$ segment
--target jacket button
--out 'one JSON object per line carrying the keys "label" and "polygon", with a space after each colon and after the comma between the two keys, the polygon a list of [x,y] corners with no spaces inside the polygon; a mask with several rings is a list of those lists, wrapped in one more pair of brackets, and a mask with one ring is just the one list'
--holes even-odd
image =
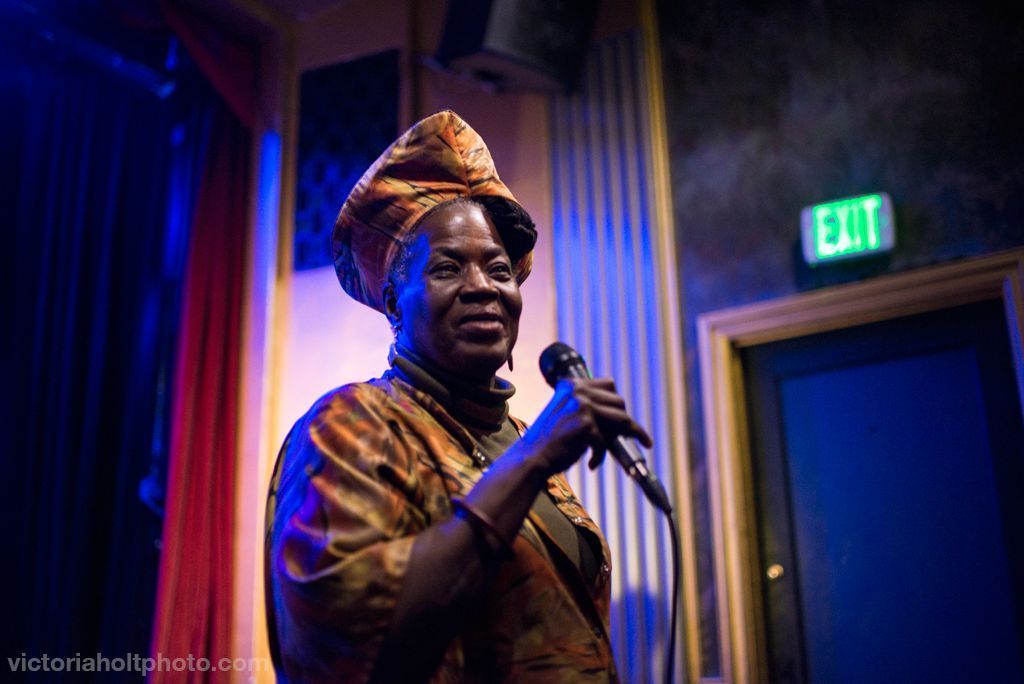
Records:
{"label": "jacket button", "polygon": [[487,458],[478,448],[474,448],[471,456],[474,460],[479,468],[483,470],[490,464]]}

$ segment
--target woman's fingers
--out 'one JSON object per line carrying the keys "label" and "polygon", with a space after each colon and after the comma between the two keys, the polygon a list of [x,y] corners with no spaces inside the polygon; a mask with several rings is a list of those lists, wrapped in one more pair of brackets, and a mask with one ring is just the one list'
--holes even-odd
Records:
{"label": "woman's fingers", "polygon": [[598,388],[588,388],[580,393],[576,396],[583,396],[595,404],[607,406],[612,406],[624,409],[626,405],[625,400],[618,394],[609,390]]}
{"label": "woman's fingers", "polygon": [[634,422],[635,431],[631,433],[640,441],[643,446],[649,449],[653,447],[653,440],[645,428]]}
{"label": "woman's fingers", "polygon": [[589,447],[593,453],[587,465],[595,469],[603,461],[609,440],[619,435],[635,438],[648,448],[652,446],[651,436],[627,413],[625,400],[616,391],[614,382],[609,378],[564,379],[555,386],[555,395],[533,425],[527,439],[541,448],[542,458],[550,463],[553,473],[569,467]]}
{"label": "woman's fingers", "polygon": [[626,410],[625,400],[616,392],[615,383],[611,378],[594,378],[592,379],[574,379],[566,382],[571,385],[572,396],[582,405],[586,406],[594,415],[603,434],[622,434],[637,438],[646,448],[653,447],[653,441],[648,432],[631,417]]}
{"label": "woman's fingers", "polygon": [[602,433],[609,436],[620,434],[637,438],[645,447],[649,448],[653,447],[653,441],[647,431],[622,409],[612,407],[595,405],[590,408],[598,422],[598,426],[602,429]]}

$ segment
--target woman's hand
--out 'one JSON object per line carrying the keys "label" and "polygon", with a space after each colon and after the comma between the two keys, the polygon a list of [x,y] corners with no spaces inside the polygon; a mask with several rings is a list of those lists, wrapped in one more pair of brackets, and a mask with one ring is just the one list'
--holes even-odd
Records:
{"label": "woman's hand", "polygon": [[603,460],[608,441],[618,435],[637,438],[648,449],[653,445],[650,436],[626,411],[624,399],[618,394],[613,380],[609,378],[590,379],[565,379],[556,384],[554,396],[520,441],[519,446],[527,451],[523,457],[548,477],[566,469],[574,463],[588,447],[594,451],[590,464],[593,468]]}

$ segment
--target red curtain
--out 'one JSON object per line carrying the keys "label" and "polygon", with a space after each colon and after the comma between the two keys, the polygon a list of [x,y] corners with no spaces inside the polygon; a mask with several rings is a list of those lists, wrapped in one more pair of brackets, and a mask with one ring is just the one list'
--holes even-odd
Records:
{"label": "red curtain", "polygon": [[[168,479],[161,562],[151,655],[171,658],[206,657],[215,665],[218,658],[232,657],[231,643],[234,501],[242,290],[244,274],[251,136],[232,113],[223,108],[217,116],[195,209],[182,301],[182,315],[175,375]],[[150,681],[223,681],[230,673],[194,672],[153,672]]]}
{"label": "red curtain", "polygon": [[226,33],[222,28],[185,9],[178,3],[162,0],[160,4],[164,17],[203,74],[246,128],[253,129],[256,111],[257,69],[256,51],[251,43]]}
{"label": "red curtain", "polygon": [[[235,473],[237,444],[243,288],[246,258],[252,130],[255,117],[256,52],[251,43],[236,38],[179,5],[166,0],[160,4],[167,21],[223,101],[211,133],[203,175],[196,200],[183,291],[173,395],[165,516],[151,651],[154,657],[207,659],[214,668],[220,658],[232,658],[232,630]],[[191,672],[155,671],[149,675],[152,682],[205,682],[230,680],[230,672],[199,671],[198,667]]]}
{"label": "red curtain", "polygon": [[[241,349],[242,303],[248,217],[251,135],[255,111],[256,54],[249,43],[232,38],[212,24],[170,2],[161,2],[164,16],[226,105],[217,114],[194,212],[182,301],[182,316],[176,362],[162,553],[151,649],[154,657],[209,659],[214,666],[219,658],[232,658],[234,498],[238,416],[239,359]],[[227,680],[231,674],[195,670],[190,672],[154,671],[151,682]]]}

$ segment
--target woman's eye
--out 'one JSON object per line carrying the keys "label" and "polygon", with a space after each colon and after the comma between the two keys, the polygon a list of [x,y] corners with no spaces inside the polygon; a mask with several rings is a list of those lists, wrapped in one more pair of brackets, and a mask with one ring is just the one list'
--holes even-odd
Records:
{"label": "woman's eye", "polygon": [[431,271],[431,273],[445,275],[454,274],[458,273],[458,269],[456,265],[449,262],[436,265]]}
{"label": "woman's eye", "polygon": [[492,275],[501,276],[511,276],[512,271],[510,265],[503,263],[498,263],[491,267],[491,271]]}

